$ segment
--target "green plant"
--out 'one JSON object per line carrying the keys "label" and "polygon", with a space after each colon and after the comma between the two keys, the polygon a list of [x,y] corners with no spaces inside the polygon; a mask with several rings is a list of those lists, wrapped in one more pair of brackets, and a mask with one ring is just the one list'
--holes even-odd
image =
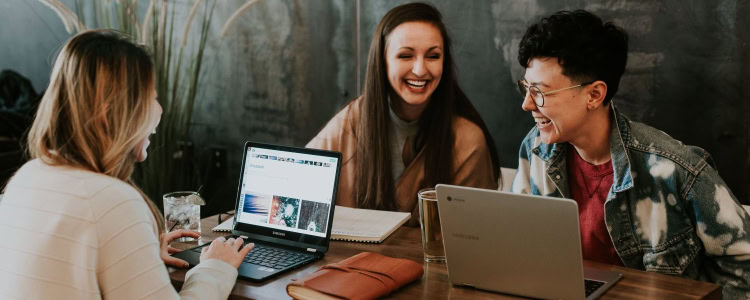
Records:
{"label": "green plant", "polygon": [[[191,21],[202,1],[196,1],[190,11],[181,41],[175,52],[174,45],[174,10],[166,17],[169,11],[167,0],[161,0],[160,8],[151,7],[153,20],[159,15],[158,26],[153,26],[151,43],[156,71],[156,86],[159,100],[164,110],[161,122],[157,129],[157,134],[152,136],[154,146],[150,152],[149,159],[139,165],[134,178],[148,196],[154,199],[159,199],[163,193],[181,190],[191,190],[197,188],[199,178],[192,155],[192,145],[190,141],[190,126],[198,88],[198,84],[208,32],[216,1],[204,1],[204,6],[197,48],[186,50],[187,40]],[[182,65],[187,61],[187,66]]]}
{"label": "green plant", "polygon": [[[115,29],[134,38],[151,49],[154,61],[158,99],[164,111],[155,135],[151,136],[151,147],[148,158],[145,162],[138,164],[134,176],[135,180],[148,196],[155,200],[160,199],[162,194],[174,191],[195,189],[199,184],[198,169],[192,156],[193,146],[190,140],[190,127],[197,95],[200,87],[199,82],[206,43],[217,0],[195,0],[185,20],[180,40],[175,33],[175,4],[170,0],[151,0],[141,23],[138,17],[138,0],[102,1],[75,0],[75,13],[58,0],[39,0],[56,12],[68,32],[72,34],[91,28]],[[224,36],[239,15],[248,10],[258,0],[252,0],[247,2],[234,13],[223,26],[221,35]],[[192,22],[200,10],[202,11],[199,32],[194,39],[189,40]],[[86,8],[91,8],[94,14],[90,17],[85,15]],[[154,201],[160,205],[162,201]]]}

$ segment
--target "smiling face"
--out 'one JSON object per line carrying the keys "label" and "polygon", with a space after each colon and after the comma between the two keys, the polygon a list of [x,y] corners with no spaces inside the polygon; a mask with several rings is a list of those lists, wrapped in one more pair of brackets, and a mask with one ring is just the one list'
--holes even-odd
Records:
{"label": "smiling face", "polygon": [[152,119],[155,120],[149,128],[148,135],[138,144],[134,150],[136,159],[136,161],[140,162],[144,161],[147,157],[147,149],[150,143],[149,136],[154,133],[159,123],[162,112],[162,108],[159,103],[157,99],[157,93],[154,88],[152,94],[149,99],[154,107],[150,112],[154,115]]}
{"label": "smiling face", "polygon": [[386,56],[387,74],[389,82],[398,99],[394,99],[394,108],[400,116],[411,115],[410,119],[417,119],[426,106],[431,96],[439,84],[443,70],[443,39],[439,29],[430,23],[420,22],[407,22],[399,25],[387,36],[385,56]]}
{"label": "smiling face", "polygon": [[[522,105],[523,110],[531,112],[539,130],[542,141],[546,144],[569,142],[584,134],[587,117],[588,86],[563,91],[545,96],[544,107],[538,107],[530,95],[526,95]],[[543,92],[569,87],[578,84],[562,74],[562,67],[556,58],[532,58],[529,63],[524,78],[529,85],[536,85]]]}

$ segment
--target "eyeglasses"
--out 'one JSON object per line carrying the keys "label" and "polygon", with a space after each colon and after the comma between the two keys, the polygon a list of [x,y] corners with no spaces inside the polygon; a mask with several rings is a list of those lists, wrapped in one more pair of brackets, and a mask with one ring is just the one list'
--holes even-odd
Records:
{"label": "eyeglasses", "polygon": [[542,92],[538,87],[534,85],[530,85],[524,80],[520,80],[516,83],[518,84],[519,91],[524,98],[529,94],[530,94],[535,103],[537,107],[543,107],[545,103],[545,96],[551,95],[551,94],[571,89],[588,85],[594,83],[594,81],[583,83],[576,85],[564,88],[554,90],[546,92]]}

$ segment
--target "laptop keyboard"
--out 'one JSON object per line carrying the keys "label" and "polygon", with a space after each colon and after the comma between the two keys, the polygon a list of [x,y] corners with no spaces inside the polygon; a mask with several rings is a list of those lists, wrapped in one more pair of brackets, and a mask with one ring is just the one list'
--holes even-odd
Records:
{"label": "laptop keyboard", "polygon": [[[307,262],[314,259],[314,255],[267,246],[256,243],[253,249],[248,254],[243,261],[244,262],[278,270],[287,268],[303,262]],[[202,247],[192,248],[191,250],[200,253]],[[209,244],[204,245],[208,246]]]}
{"label": "laptop keyboard", "polygon": [[594,292],[602,286],[603,286],[605,282],[598,281],[585,279],[585,289],[586,295],[587,297],[594,293]]}
{"label": "laptop keyboard", "polygon": [[244,260],[244,262],[250,263],[274,269],[284,269],[302,262],[304,262],[314,259],[313,255],[271,247],[256,244],[254,249],[248,254]]}

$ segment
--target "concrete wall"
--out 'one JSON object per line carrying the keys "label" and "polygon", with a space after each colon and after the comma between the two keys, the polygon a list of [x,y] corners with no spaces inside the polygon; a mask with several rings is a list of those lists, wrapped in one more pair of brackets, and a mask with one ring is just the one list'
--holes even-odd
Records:
{"label": "concrete wall", "polygon": [[27,0],[9,0],[0,2],[0,69],[12,69],[29,78],[38,92],[46,88],[49,78],[51,67],[54,61],[56,52],[70,36],[59,21],[54,12],[37,1]]}
{"label": "concrete wall", "polygon": [[[750,75],[748,39],[750,23],[740,17],[750,9],[748,0],[699,1],[553,0],[521,1],[499,0],[456,1],[433,1],[442,12],[453,39],[461,85],[482,114],[492,133],[500,153],[502,166],[515,168],[519,142],[533,125],[531,117],[520,109],[521,100],[513,83],[524,74],[516,60],[518,42],[529,24],[558,10],[585,8],[624,27],[631,37],[628,67],[614,103],[634,120],[647,123],[686,143],[703,147],[713,155],[721,175],[742,202],[749,205],[750,155],[750,88],[746,83]],[[344,1],[262,0],[237,22],[226,39],[217,38],[221,25],[244,1],[226,0],[218,4],[206,55],[206,62],[194,122],[194,139],[200,160],[214,153],[206,149],[226,149],[229,165],[209,185],[209,194],[224,207],[233,206],[243,141],[250,140],[302,146],[349,100],[358,95],[358,79],[363,80],[369,44],[378,21],[391,8],[406,1]],[[68,37],[51,11],[34,0],[0,1],[0,68],[12,68],[31,78],[38,91],[46,85],[53,51]],[[182,0],[178,13],[185,14],[190,1]]]}
{"label": "concrete wall", "polygon": [[[252,141],[302,146],[356,93],[356,84],[354,52],[354,2],[345,0],[325,1],[261,1],[237,22],[227,38],[209,40],[206,52],[206,69],[202,94],[203,101],[197,105],[193,135],[196,146],[209,148],[202,153],[210,156],[218,149],[226,149],[229,164],[228,173],[219,179],[208,179],[207,192],[213,194],[217,201],[227,201],[226,207],[231,209],[234,203],[245,141]],[[216,19],[212,27],[217,37],[223,22],[238,6],[217,6]]]}

